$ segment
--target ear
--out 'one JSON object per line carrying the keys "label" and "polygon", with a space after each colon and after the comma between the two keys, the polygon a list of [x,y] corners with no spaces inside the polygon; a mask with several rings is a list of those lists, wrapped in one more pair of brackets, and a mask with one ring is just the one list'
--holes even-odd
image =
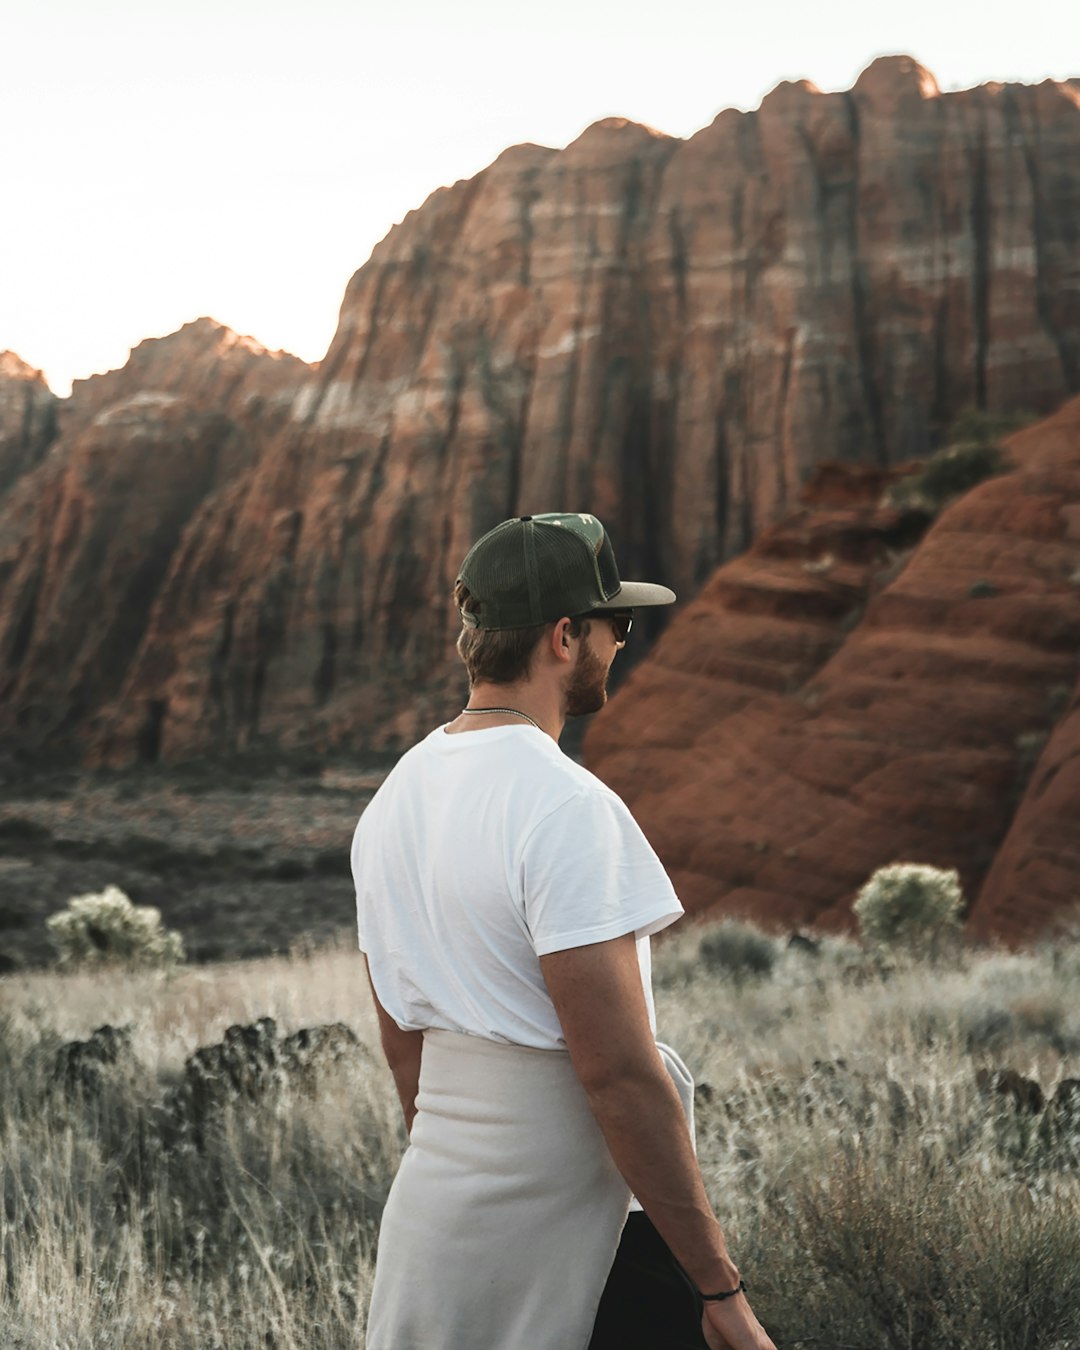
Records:
{"label": "ear", "polygon": [[553,625],[550,641],[551,650],[557,661],[561,663],[568,663],[571,659],[572,652],[570,630],[572,620],[568,617],[563,617]]}

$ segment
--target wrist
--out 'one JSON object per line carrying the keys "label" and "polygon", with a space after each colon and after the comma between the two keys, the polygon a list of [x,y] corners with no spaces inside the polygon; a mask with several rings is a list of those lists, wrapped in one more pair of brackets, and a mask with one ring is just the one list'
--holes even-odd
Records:
{"label": "wrist", "polygon": [[740,1273],[733,1260],[726,1256],[709,1262],[693,1272],[691,1279],[697,1289],[703,1296],[736,1289],[741,1281]]}
{"label": "wrist", "polygon": [[703,1292],[699,1295],[705,1304],[722,1304],[742,1293],[747,1292],[747,1287],[744,1281],[740,1278],[736,1284],[725,1290],[713,1292]]}

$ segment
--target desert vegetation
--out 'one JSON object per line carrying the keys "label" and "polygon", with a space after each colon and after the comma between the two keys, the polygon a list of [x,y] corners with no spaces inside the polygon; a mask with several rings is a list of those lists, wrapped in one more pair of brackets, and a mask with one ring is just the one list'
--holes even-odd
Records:
{"label": "desert vegetation", "polygon": [[861,935],[878,948],[919,950],[930,954],[948,936],[959,928],[965,903],[957,872],[920,864],[896,863],[879,868],[861,889],[852,907]]}
{"label": "desert vegetation", "polygon": [[46,921],[71,896],[119,888],[137,908],[159,909],[164,927],[180,935],[189,962],[232,961],[286,953],[296,941],[327,941],[351,923],[355,903],[348,862],[348,841],[359,813],[382,777],[383,765],[361,771],[329,765],[290,765],[286,774],[258,764],[228,767],[203,763],[165,771],[118,774],[54,770],[22,775],[0,771],[0,974],[48,965],[56,951]]}
{"label": "desert vegetation", "polygon": [[969,409],[954,420],[948,430],[944,447],[930,456],[917,471],[898,480],[888,491],[888,500],[896,506],[921,510],[931,517],[936,516],[950,501],[989,478],[1006,471],[1009,467],[1008,458],[1001,444],[1002,438],[1030,423],[1032,418],[1024,413],[996,414],[977,409]]}
{"label": "desert vegetation", "polygon": [[[681,1048],[699,1080],[697,1122],[701,1164],[761,1313],[781,1346],[902,1350],[1072,1350],[1080,1338],[1080,935],[1029,952],[969,951],[944,940],[925,950],[804,937],[790,944],[731,921],[708,928],[687,926],[657,948],[656,979],[660,1034]],[[389,1077],[382,1067],[359,959],[348,940],[307,955],[175,970],[63,970],[12,975],[0,982],[0,1345],[15,1347],[358,1347],[361,1339],[380,1210],[404,1139]]]}
{"label": "desert vegetation", "polygon": [[124,892],[115,886],[107,886],[105,890],[72,897],[65,908],[47,919],[47,926],[61,965],[102,967],[115,966],[165,968],[182,963],[185,955],[183,941],[178,933],[164,929],[159,910],[151,906],[135,906]]}
{"label": "desert vegetation", "polygon": [[895,506],[924,510],[928,516],[936,516],[951,500],[1007,468],[1007,461],[1001,448],[995,442],[973,441],[954,444],[930,456],[918,471],[900,479],[889,489],[888,498]]}

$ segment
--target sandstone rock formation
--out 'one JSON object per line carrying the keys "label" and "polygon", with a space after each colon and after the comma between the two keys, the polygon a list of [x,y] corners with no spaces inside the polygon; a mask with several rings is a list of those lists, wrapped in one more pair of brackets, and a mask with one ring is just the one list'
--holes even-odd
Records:
{"label": "sandstone rock formation", "polygon": [[141,343],[124,369],[80,383],[60,414],[61,433],[44,462],[21,478],[0,506],[0,700],[11,727],[24,742],[46,747],[85,727],[99,708],[120,691],[145,634],[147,620],[186,527],[203,500],[249,472],[290,407],[297,385],[311,370],[296,358],[268,353],[209,320],[199,320],[169,338]]}
{"label": "sandstone rock formation", "polygon": [[462,692],[446,601],[459,560],[477,533],[515,511],[592,508],[610,525],[626,575],[661,575],[686,597],[795,503],[801,485],[822,458],[886,467],[925,453],[964,406],[1046,411],[1080,388],[1080,293],[1074,272],[1080,200],[1080,83],[998,86],[945,95],[910,57],[877,60],[848,93],[822,94],[806,83],[780,85],[755,113],[726,112],[686,143],[622,121],[599,122],[563,151],[518,145],[473,179],[439,191],[390,233],[348,285],[336,338],[317,370],[256,350],[205,322],[137,349],[125,370],[77,385],[60,418],[60,436],[41,471],[37,507],[0,502],[0,738],[34,756],[51,747],[118,763],[266,746],[396,746],[453,709]]}
{"label": "sandstone rock formation", "polygon": [[0,354],[0,497],[19,479],[36,466],[43,457],[55,435],[57,399],[48,388],[41,371],[33,369],[12,352],[3,350]]}
{"label": "sandstone rock formation", "polygon": [[[1065,679],[1048,692],[1050,718],[1059,718],[1046,735],[1038,728],[1023,748],[1035,761],[1026,789],[1007,834],[981,887],[969,924],[975,934],[1021,941],[1060,922],[1075,922],[1080,915],[1080,681],[1070,687]],[[1080,533],[1080,401],[1074,401],[1027,442],[1031,474],[1041,473],[1047,487],[1057,480],[1072,500],[1059,511],[1058,532],[1048,540],[1044,566],[1051,569],[1056,556],[1074,593],[1073,611],[1080,609],[1080,566],[1076,566]]]}
{"label": "sandstone rock formation", "polygon": [[697,913],[731,913],[774,924],[852,928],[850,903],[875,868],[898,859],[958,868],[972,904],[972,931],[1020,940],[1037,934],[1080,895],[1077,680],[1080,675],[1080,399],[1056,415],[1005,442],[1012,468],[956,500],[907,557],[890,516],[876,507],[812,508],[766,534],[745,556],[719,569],[696,599],[681,610],[645,662],[599,715],[586,741],[586,763],[623,794],[671,871],[687,908]]}

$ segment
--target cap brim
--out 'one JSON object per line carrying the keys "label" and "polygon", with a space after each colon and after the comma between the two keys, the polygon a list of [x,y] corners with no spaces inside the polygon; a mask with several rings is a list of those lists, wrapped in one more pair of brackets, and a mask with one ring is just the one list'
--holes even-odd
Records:
{"label": "cap brim", "polygon": [[662,585],[643,582],[623,582],[618,592],[603,604],[594,606],[596,610],[611,610],[669,605],[675,602],[677,597],[673,591]]}

